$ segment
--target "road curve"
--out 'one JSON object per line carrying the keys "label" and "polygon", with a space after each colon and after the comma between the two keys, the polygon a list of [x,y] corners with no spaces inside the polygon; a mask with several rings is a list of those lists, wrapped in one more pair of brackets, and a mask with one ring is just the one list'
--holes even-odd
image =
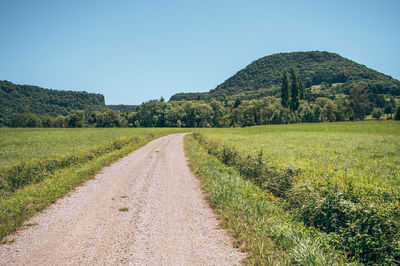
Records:
{"label": "road curve", "polygon": [[[233,248],[230,239],[223,230],[219,228],[216,217],[203,198],[202,192],[197,180],[188,167],[183,148],[183,134],[175,134],[156,139],[110,166],[105,168],[93,179],[79,187],[67,196],[59,200],[41,214],[32,219],[27,223],[38,224],[23,229],[9,237],[13,242],[0,245],[0,265],[146,265],[234,265],[239,263],[243,256],[238,250]],[[130,208],[126,212],[118,210],[121,208]]]}

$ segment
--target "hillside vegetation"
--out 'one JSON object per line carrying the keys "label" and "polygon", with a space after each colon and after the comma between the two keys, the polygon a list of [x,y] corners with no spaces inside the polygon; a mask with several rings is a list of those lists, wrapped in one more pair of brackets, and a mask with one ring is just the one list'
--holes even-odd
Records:
{"label": "hillside vegetation", "polygon": [[55,90],[42,88],[36,86],[22,85],[14,84],[8,81],[0,81],[0,124],[6,120],[8,120],[17,114],[28,113],[40,116],[49,115],[47,116],[67,115],[78,110],[99,110],[105,106],[104,96],[100,94],[89,93],[85,92]]}
{"label": "hillside vegetation", "polygon": [[327,84],[324,88],[327,90],[330,89],[332,84],[341,84],[335,87],[335,93],[343,93],[348,94],[350,87],[357,82],[363,82],[369,86],[370,93],[381,94],[400,95],[400,82],[397,80],[334,53],[315,51],[310,52],[303,52],[281,53],[263,57],[253,62],[219,85],[214,89],[207,93],[181,93],[173,95],[170,100],[173,101],[183,100],[216,99],[252,99],[279,94],[280,78],[282,71],[286,68],[294,67],[298,72],[306,88],[310,88],[314,85]]}

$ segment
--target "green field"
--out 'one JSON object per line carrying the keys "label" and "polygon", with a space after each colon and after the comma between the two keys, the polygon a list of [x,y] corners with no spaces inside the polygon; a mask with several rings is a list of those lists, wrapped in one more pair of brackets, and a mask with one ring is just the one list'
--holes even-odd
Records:
{"label": "green field", "polygon": [[30,128],[26,129],[22,128],[0,128],[0,167],[7,164],[34,159],[75,152],[85,148],[88,148],[108,143],[121,137],[154,135],[155,136],[167,133],[184,132],[180,129],[128,128]]}
{"label": "green field", "polygon": [[213,129],[201,130],[206,136],[233,147],[239,151],[248,154],[255,155],[262,151],[265,160],[269,162],[274,166],[281,169],[291,164],[302,170],[300,178],[312,182],[323,182],[330,181],[345,184],[351,179],[356,186],[365,186],[371,189],[378,189],[384,187],[389,187],[397,190],[400,185],[400,122],[368,122],[346,123],[304,124],[278,125],[264,126],[236,129]]}
{"label": "green field", "polygon": [[363,263],[398,263],[400,258],[400,194],[400,122],[362,122],[350,123],[299,124],[266,126],[232,129],[200,129],[194,136],[205,149],[227,165],[237,169],[243,178],[251,181],[277,202],[283,204],[285,210],[297,221],[301,222],[310,229],[314,228],[329,235],[329,244],[344,252],[345,257],[350,261],[359,261]]}
{"label": "green field", "polygon": [[94,176],[97,171],[145,144],[151,140],[168,134],[185,132],[181,129],[147,129],[105,128],[99,129],[93,128],[71,129],[12,129],[2,128],[0,134],[0,240],[6,235],[22,226],[25,221],[67,193],[72,189]]}

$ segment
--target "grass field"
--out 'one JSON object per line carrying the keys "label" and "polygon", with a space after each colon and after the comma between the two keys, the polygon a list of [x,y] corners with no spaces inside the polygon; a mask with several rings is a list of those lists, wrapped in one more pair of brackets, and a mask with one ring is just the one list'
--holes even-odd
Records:
{"label": "grass field", "polygon": [[94,176],[98,170],[142,146],[151,140],[168,134],[182,132],[182,129],[124,129],[118,128],[88,129],[0,129],[0,239],[19,228],[28,219],[67,193],[72,189]]}
{"label": "grass field", "polygon": [[72,153],[82,149],[105,144],[122,137],[137,136],[137,137],[150,135],[151,134],[155,136],[166,133],[182,132],[184,130],[178,129],[160,129],[138,128],[47,128],[0,128],[0,167],[6,164],[37,158],[42,158],[56,155]]}
{"label": "grass field", "polygon": [[300,178],[314,182],[326,182],[327,180],[347,185],[349,179],[353,180],[354,184],[358,186],[365,186],[371,189],[378,189],[386,186],[397,190],[400,186],[400,122],[358,122],[356,123],[296,124],[288,125],[264,126],[236,129],[213,129],[201,130],[206,136],[233,147],[239,151],[248,154],[255,155],[262,151],[264,159],[280,169],[284,168],[291,164],[302,170]]}
{"label": "grass field", "polygon": [[264,126],[236,129],[201,129],[194,136],[207,151],[229,166],[236,168],[243,178],[250,180],[277,201],[283,204],[289,214],[309,228],[315,228],[330,235],[331,239],[330,245],[342,250],[350,261],[359,261],[363,263],[399,263],[400,257],[400,137],[400,122],[357,122],[355,123],[331,123]]}

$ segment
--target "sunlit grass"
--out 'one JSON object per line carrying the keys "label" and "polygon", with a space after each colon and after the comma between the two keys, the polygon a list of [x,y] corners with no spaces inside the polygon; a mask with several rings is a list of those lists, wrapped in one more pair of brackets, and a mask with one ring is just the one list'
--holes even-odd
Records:
{"label": "sunlit grass", "polygon": [[50,157],[54,155],[65,154],[77,151],[82,149],[104,144],[112,141],[120,137],[133,136],[142,136],[150,134],[156,134],[167,131],[168,133],[182,132],[182,129],[176,129],[132,128],[60,128],[30,128],[26,129],[20,128],[0,128],[0,166],[7,164],[18,162],[22,160],[30,160],[36,158]]}
{"label": "sunlit grass", "polygon": [[207,136],[232,146],[244,153],[256,154],[262,151],[266,160],[281,169],[291,163],[302,170],[301,178],[318,181],[324,181],[328,180],[343,184],[350,179],[359,185],[374,189],[384,186],[399,188],[400,182],[400,122],[358,122],[354,123],[304,124],[268,126],[264,126],[236,129],[207,129],[202,131]]}

